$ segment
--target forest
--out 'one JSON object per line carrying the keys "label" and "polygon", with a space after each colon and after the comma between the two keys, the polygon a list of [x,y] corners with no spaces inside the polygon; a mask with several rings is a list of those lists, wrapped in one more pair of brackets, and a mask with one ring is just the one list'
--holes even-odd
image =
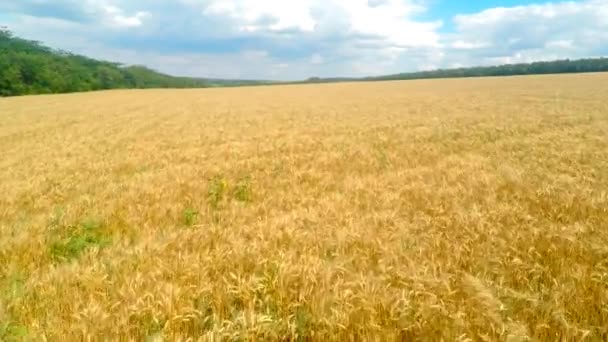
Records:
{"label": "forest", "polygon": [[231,86],[262,83],[260,81],[222,80],[217,80],[170,76],[155,71],[143,66],[125,66],[119,63],[101,61],[60,50],[50,48],[39,42],[24,39],[17,37],[11,32],[7,30],[0,30],[0,96],[80,92],[87,91],[113,89],[146,88],[196,88],[220,86]]}

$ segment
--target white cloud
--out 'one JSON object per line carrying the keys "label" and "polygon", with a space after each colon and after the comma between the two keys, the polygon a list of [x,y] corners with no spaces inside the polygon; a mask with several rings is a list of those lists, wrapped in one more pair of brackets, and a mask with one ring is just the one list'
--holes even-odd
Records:
{"label": "white cloud", "polygon": [[[146,64],[165,72],[182,75],[218,77],[296,79],[312,77],[363,76],[413,71],[435,67],[469,66],[608,55],[608,0],[586,0],[489,9],[480,12],[448,18],[420,19],[420,13],[428,17],[432,14],[427,7],[436,0],[218,0],[31,0],[0,0],[0,12],[9,13],[7,25],[19,35],[46,42],[52,46],[95,57],[129,63]],[[454,21],[451,33],[442,28],[442,22]]]}
{"label": "white cloud", "polygon": [[487,44],[486,43],[474,42],[469,42],[461,40],[455,40],[450,46],[456,49],[477,49],[482,48],[487,46]]}
{"label": "white cloud", "polygon": [[267,51],[261,50],[246,50],[242,52],[242,56],[246,59],[252,59],[265,58],[269,56],[269,54]]}
{"label": "white cloud", "polygon": [[542,49],[547,47],[558,49],[571,47],[569,42],[577,42],[582,53],[586,52],[606,43],[608,28],[608,0],[589,0],[577,2],[562,2],[521,6],[509,8],[494,8],[470,15],[460,15],[455,18],[458,38],[465,42],[475,42],[485,48],[498,48],[507,52],[519,52],[525,54],[526,51]]}
{"label": "white cloud", "polygon": [[439,38],[439,34],[435,31],[442,25],[440,21],[428,23],[415,21],[410,18],[415,14],[422,12],[423,8],[410,1],[394,0],[387,0],[374,2],[367,0],[335,0],[337,4],[342,7],[350,20],[350,27],[353,32],[359,33],[365,35],[373,35],[384,38],[389,45],[406,46],[434,46],[438,44]]}
{"label": "white cloud", "polygon": [[368,37],[375,40],[383,40],[389,45],[422,46],[437,45],[440,36],[436,31],[441,25],[441,21],[429,22],[420,22],[410,19],[413,15],[424,11],[424,8],[410,0],[386,0],[380,1],[358,0],[305,0],[295,1],[273,0],[211,0],[203,13],[230,18],[240,31],[252,32],[263,31],[280,31],[293,29],[306,33],[323,31],[323,28],[344,29],[349,33]]}
{"label": "white cloud", "polygon": [[113,26],[124,27],[137,27],[143,24],[142,20],[146,17],[150,15],[150,13],[145,11],[138,11],[133,15],[129,16],[125,15],[123,10],[121,8],[111,5],[104,4],[100,7],[102,8],[106,18],[106,22]]}
{"label": "white cloud", "polygon": [[318,53],[316,53],[312,55],[310,61],[311,64],[316,64],[314,65],[322,64],[324,63],[324,59],[322,55]]}
{"label": "white cloud", "polygon": [[571,40],[556,40],[554,41],[550,41],[544,45],[548,48],[568,49],[571,49],[575,47],[574,42]]}
{"label": "white cloud", "polygon": [[310,8],[310,4],[305,1],[259,0],[212,0],[203,13],[215,15],[226,16],[235,20],[239,24],[239,29],[251,32],[267,29],[277,31],[294,28],[303,31],[313,31],[315,27],[315,20],[311,17]]}

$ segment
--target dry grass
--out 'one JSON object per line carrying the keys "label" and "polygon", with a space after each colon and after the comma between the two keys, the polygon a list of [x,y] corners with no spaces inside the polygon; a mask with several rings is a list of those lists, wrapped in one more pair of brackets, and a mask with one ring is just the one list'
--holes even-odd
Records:
{"label": "dry grass", "polygon": [[324,340],[358,339],[403,340],[603,340],[608,336],[608,74],[195,90],[126,91],[0,99],[0,339],[98,340],[103,339],[301,339]]}

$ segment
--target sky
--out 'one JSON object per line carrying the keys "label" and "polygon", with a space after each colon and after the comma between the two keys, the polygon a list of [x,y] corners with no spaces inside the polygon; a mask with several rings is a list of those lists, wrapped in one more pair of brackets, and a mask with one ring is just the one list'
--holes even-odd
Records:
{"label": "sky", "polygon": [[169,74],[183,76],[241,79],[296,80],[312,77],[359,77],[444,68],[512,63],[569,58],[608,56],[608,0],[550,1],[506,0],[473,1],[443,0],[124,0],[0,0],[0,26],[5,26],[19,36],[41,41],[50,46],[95,58],[124,63],[144,65]]}

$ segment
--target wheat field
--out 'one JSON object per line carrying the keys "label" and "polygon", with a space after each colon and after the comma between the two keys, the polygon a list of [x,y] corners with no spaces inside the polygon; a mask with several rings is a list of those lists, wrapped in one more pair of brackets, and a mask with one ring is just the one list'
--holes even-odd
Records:
{"label": "wheat field", "polygon": [[190,340],[287,340],[464,341],[607,340],[608,332],[608,74],[576,75],[260,87],[226,89],[119,91],[0,99],[0,340],[105,340],[185,341]]}

